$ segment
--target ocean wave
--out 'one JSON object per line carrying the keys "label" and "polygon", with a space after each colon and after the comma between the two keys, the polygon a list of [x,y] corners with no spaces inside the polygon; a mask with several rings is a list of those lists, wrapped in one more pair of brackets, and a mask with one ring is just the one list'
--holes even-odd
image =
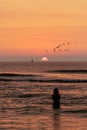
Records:
{"label": "ocean wave", "polygon": [[49,83],[87,83],[87,79],[12,79],[0,78],[0,82],[15,82],[13,81],[18,82],[36,82]]}
{"label": "ocean wave", "polygon": [[23,74],[11,73],[0,73],[0,77],[35,77],[40,75],[32,74]]}
{"label": "ocean wave", "polygon": [[80,73],[83,74],[81,73],[85,74],[83,73],[87,74],[87,70],[69,70],[63,69],[65,70],[49,70],[46,72],[53,73]]}
{"label": "ocean wave", "polygon": [[35,97],[41,97],[45,95],[45,92],[44,94],[40,93],[34,93],[32,94],[28,93],[26,94],[21,94],[16,97],[18,98],[22,98]]}
{"label": "ocean wave", "polygon": [[20,94],[13,94],[7,95],[9,94],[5,95],[0,95],[0,98],[28,98],[32,97],[30,98],[37,97],[41,97],[46,95],[46,93],[41,94],[43,93],[36,93],[30,94],[32,93],[28,93],[22,94],[24,93]]}
{"label": "ocean wave", "polygon": [[71,113],[83,113],[81,114],[86,113],[87,113],[87,109],[75,109],[77,110],[73,109],[75,110],[68,110],[64,112]]}

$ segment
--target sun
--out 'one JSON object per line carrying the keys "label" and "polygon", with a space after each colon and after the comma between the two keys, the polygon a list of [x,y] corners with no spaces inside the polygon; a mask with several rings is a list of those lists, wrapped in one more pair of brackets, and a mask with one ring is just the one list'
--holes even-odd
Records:
{"label": "sun", "polygon": [[47,57],[43,57],[41,60],[41,61],[46,62],[48,61],[48,58]]}

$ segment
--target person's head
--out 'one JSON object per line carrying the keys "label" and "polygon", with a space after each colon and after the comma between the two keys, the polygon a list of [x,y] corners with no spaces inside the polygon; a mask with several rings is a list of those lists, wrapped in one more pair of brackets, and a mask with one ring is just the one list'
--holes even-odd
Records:
{"label": "person's head", "polygon": [[54,88],[54,89],[53,93],[56,94],[60,93],[59,92],[58,88]]}

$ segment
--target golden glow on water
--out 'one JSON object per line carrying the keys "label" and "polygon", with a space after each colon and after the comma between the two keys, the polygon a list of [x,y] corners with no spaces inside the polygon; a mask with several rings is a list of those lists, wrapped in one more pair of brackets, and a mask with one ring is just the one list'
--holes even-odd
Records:
{"label": "golden glow on water", "polygon": [[20,129],[18,130],[24,129],[35,130],[33,129],[38,130],[50,130],[48,129],[53,130],[76,130],[74,129],[78,130],[82,130],[82,129],[86,130],[87,126],[86,119],[87,118],[83,119],[70,116],[61,115],[61,113],[57,114],[53,113],[53,115],[51,116],[44,116],[46,115],[42,116],[37,115],[29,116],[31,115],[22,116],[21,118],[21,115],[18,119],[18,117],[13,118],[15,117],[8,117],[7,120],[0,120],[0,128],[2,128],[7,129],[5,128],[12,129]]}

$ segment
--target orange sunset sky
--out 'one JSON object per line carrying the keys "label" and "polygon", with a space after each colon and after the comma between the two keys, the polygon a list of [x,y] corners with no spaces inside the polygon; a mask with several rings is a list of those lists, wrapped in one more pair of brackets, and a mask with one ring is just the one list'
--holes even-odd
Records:
{"label": "orange sunset sky", "polygon": [[[87,61],[87,0],[56,0],[0,0],[0,61],[27,61],[33,58],[36,60],[41,60],[41,58],[45,56],[48,57],[49,61],[55,60],[56,61],[62,61],[66,60],[73,61]],[[56,48],[54,52],[54,49],[60,44],[61,44],[60,50]],[[65,43],[70,43],[69,46]],[[64,46],[63,43],[64,43],[66,44]]]}

